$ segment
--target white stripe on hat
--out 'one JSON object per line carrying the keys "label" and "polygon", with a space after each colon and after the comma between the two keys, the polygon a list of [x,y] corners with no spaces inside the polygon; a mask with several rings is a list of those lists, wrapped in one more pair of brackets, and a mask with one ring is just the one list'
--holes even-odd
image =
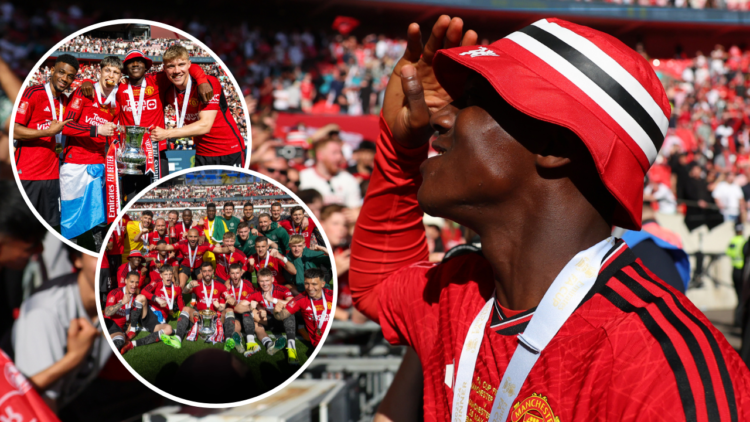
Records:
{"label": "white stripe on hat", "polygon": [[652,140],[641,126],[623,107],[601,88],[567,60],[534,38],[522,32],[515,32],[505,37],[533,54],[559,72],[580,89],[605,111],[637,144],[648,159],[649,164],[653,164],[658,152]]}
{"label": "white stripe on hat", "polygon": [[577,50],[597,65],[633,96],[649,114],[665,137],[669,123],[668,118],[647,90],[625,69],[616,61],[588,39],[566,28],[543,19],[532,24],[550,33]]}

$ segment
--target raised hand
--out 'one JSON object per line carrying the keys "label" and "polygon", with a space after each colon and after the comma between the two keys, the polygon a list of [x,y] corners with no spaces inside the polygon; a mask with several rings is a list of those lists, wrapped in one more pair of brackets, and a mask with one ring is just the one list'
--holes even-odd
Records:
{"label": "raised hand", "polygon": [[407,148],[416,148],[427,142],[434,131],[429,126],[430,114],[444,107],[453,100],[436,79],[433,67],[433,61],[436,51],[442,48],[450,48],[463,45],[476,45],[477,33],[471,30],[463,34],[463,21],[459,18],[451,18],[446,15],[441,15],[433,26],[431,35],[426,45],[422,46],[420,26],[416,23],[412,23],[407,30],[407,47],[403,57],[396,64],[386,89],[383,110],[383,116],[394,137],[395,141]]}

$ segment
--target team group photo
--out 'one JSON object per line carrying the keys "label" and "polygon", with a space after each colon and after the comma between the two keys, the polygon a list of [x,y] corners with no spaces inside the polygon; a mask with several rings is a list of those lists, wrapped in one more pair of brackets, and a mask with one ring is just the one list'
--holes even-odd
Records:
{"label": "team group photo", "polygon": [[249,144],[248,126],[239,88],[222,65],[192,38],[165,26],[136,23],[124,23],[98,27],[75,37],[54,50],[30,76],[14,118],[12,150],[17,177],[29,201],[45,223],[72,242],[92,251],[101,249],[103,235],[125,204],[148,185],[177,170],[204,165],[245,166]]}
{"label": "team group photo", "polygon": [[[245,400],[270,390],[285,381],[304,364],[321,341],[333,311],[332,263],[326,243],[313,217],[301,203],[273,183],[251,174],[235,171],[197,169],[193,172],[166,180],[137,199],[113,228],[104,248],[99,279],[99,296],[107,332],[115,347],[134,371],[157,388],[181,398],[197,402],[222,403]],[[214,379],[233,388],[210,392],[182,388],[184,382],[197,378],[207,381]]]}

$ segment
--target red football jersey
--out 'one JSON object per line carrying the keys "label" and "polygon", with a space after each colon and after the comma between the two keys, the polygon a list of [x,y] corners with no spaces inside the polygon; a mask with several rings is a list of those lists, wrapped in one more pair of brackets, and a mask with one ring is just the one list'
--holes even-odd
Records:
{"label": "red football jersey", "polygon": [[[82,102],[80,114],[76,121],[66,125],[62,133],[67,136],[66,145],[64,152],[64,162],[75,164],[105,164],[105,147],[110,141],[110,137],[99,136],[91,137],[95,132],[91,127],[100,126],[110,122],[116,121],[118,110],[117,104],[103,104],[97,92],[92,99],[82,95],[79,88],[73,95],[81,98]],[[74,113],[72,102],[68,114]],[[99,82],[91,82],[97,84]]]}
{"label": "red football jersey", "polygon": [[[213,251],[216,246],[205,243],[202,245],[197,245],[192,249],[187,241],[181,241],[174,245],[175,250],[180,253],[180,255],[183,259],[181,264],[188,267],[191,269],[199,269],[203,262],[203,254],[207,251]],[[195,258],[191,266],[190,258],[191,255]]]}
{"label": "red football jersey", "polygon": [[[265,257],[261,259],[257,253],[252,255],[254,262],[253,267],[256,274],[260,269],[268,267],[273,273],[274,279],[274,283],[278,285],[284,285],[285,283],[283,275],[281,272],[285,265],[283,261],[275,257],[271,256],[269,252],[267,252]],[[249,269],[250,262],[249,259],[247,264]]]}
{"label": "red football jersey", "polygon": [[[249,297],[255,290],[253,286],[249,282],[245,280],[241,280],[241,285],[235,288],[230,279],[229,284],[229,288],[225,286],[228,298],[230,296],[234,297],[237,302],[241,300],[251,300]],[[232,309],[235,307],[227,305],[227,309]]]}
{"label": "red football jersey", "polygon": [[314,220],[308,217],[309,223],[308,227],[304,230],[301,229],[301,227],[295,226],[291,219],[286,219],[279,222],[279,225],[285,229],[290,236],[297,234],[304,236],[305,240],[305,245],[309,250],[310,246],[310,242],[313,236],[313,233],[316,227]]}
{"label": "red football jersey", "polygon": [[129,221],[124,217],[118,221],[113,232],[112,231],[111,239],[113,243],[113,246],[111,250],[107,251],[107,255],[122,255],[124,251],[124,242],[126,235],[126,231],[125,227]]}
{"label": "red football jersey", "polygon": [[[105,316],[105,317],[110,319],[122,329],[126,329],[129,322],[131,308],[134,302],[136,294],[131,296],[130,302],[122,306],[116,313],[109,317]],[[105,307],[113,305],[123,300],[125,288],[122,287],[109,292]]]}
{"label": "red football jersey", "polygon": [[[154,258],[154,261],[148,261],[148,269],[150,281],[151,284],[162,281],[161,274],[157,266],[157,262],[163,265],[173,266],[176,270],[179,265],[178,261],[173,257],[168,257],[163,260],[156,250],[146,256],[150,258]],[[177,280],[177,272],[175,271],[174,275],[174,279]]]}
{"label": "red football jersey", "polygon": [[126,277],[127,273],[131,271],[135,271],[139,272],[140,276],[138,288],[141,289],[146,285],[146,275],[140,272],[140,268],[135,269],[131,267],[130,262],[125,262],[127,263],[121,265],[117,271],[118,287],[124,287],[125,285]]}
{"label": "red football jersey", "polygon": [[207,309],[218,311],[213,305],[213,301],[217,299],[219,303],[226,303],[227,291],[225,285],[219,281],[215,280],[207,285],[200,281],[198,286],[191,291],[197,296],[197,310],[200,311]]}
{"label": "red football jersey", "polygon": [[[311,300],[307,293],[303,293],[297,296],[287,304],[286,308],[291,314],[301,311],[305,324],[306,329],[309,335],[311,342],[314,347],[318,345],[327,326],[331,318],[333,294],[331,290],[323,288],[324,297],[316,300]],[[323,321],[322,327],[319,327],[320,321]],[[314,314],[312,307],[316,308]],[[320,336],[318,333],[318,328],[320,331]]]}
{"label": "red football jersey", "polygon": [[[535,309],[526,310],[506,319],[497,306],[493,317],[485,327],[484,339],[480,346],[469,397],[469,420],[487,421],[497,388],[519,388],[507,421],[550,420],[571,421],[596,420],[618,421],[655,420],[742,420],[750,418],[750,372],[726,340],[686,297],[648,272],[620,240],[607,257],[594,287],[544,350],[523,385],[499,386],[500,380]],[[494,276],[488,260],[474,253],[457,256],[438,265],[427,263],[428,252],[417,195],[421,180],[419,166],[427,158],[427,147],[406,149],[394,142],[381,117],[381,134],[367,198],[359,214],[352,245],[350,286],[358,309],[380,324],[388,342],[412,346],[422,361],[424,384],[424,420],[450,421],[455,379],[468,328],[495,289]],[[382,209],[399,209],[384,221]],[[394,240],[411,248],[392,248]]]}
{"label": "red football jersey", "polygon": [[155,246],[158,242],[159,240],[163,240],[168,244],[172,244],[172,241],[169,235],[169,230],[165,228],[165,235],[160,235],[155,229],[153,232],[149,233],[148,239],[148,243],[149,245],[153,245]]}
{"label": "red football jersey", "polygon": [[175,234],[175,238],[179,241],[187,241],[187,233],[191,228],[196,229],[199,233],[199,237],[204,235],[204,230],[202,226],[198,223],[194,221],[192,222],[192,226],[188,226],[184,221],[180,221],[176,223],[174,228]]}
{"label": "red football jersey", "polygon": [[229,280],[229,266],[235,263],[239,263],[243,265],[243,271],[247,271],[247,258],[243,252],[237,249],[231,254],[216,254],[216,276],[224,280]]}
{"label": "red football jersey", "polygon": [[[164,109],[164,104],[162,99],[162,95],[172,84],[162,70],[161,72],[151,73],[145,76],[146,84],[140,126],[147,127],[151,126],[164,128],[165,124]],[[129,82],[125,82],[119,86],[117,97],[117,102],[121,112],[119,118],[120,125],[135,125],[133,113],[134,105],[131,104],[130,97],[128,90]],[[191,76],[198,80],[197,84],[207,82],[206,77],[201,67],[196,64],[192,64],[189,70]],[[132,87],[133,100],[136,104],[139,102],[141,85]],[[166,150],[166,140],[159,143],[159,150]]]}
{"label": "red football jersey", "polygon": [[54,412],[51,411],[42,398],[4,352],[0,349],[0,370],[4,375],[0,380],[0,416],[3,421],[14,422],[36,421],[37,422],[55,422],[59,421]]}
{"label": "red football jersey", "polygon": [[[200,100],[196,82],[192,82],[191,92],[184,122],[186,126],[199,120],[199,112],[204,111],[218,111],[209,133],[194,137],[197,155],[206,156],[220,156],[242,152],[244,158],[245,146],[244,141],[225,98],[222,87],[217,78],[213,76],[207,76],[213,88],[214,96],[207,104],[203,104]],[[177,103],[176,110],[182,114],[184,92],[179,92],[172,84],[165,97],[165,101],[174,105],[176,95]]]}
{"label": "red football jersey", "polygon": [[[16,146],[14,156],[20,180],[52,180],[59,179],[59,158],[55,151],[56,143],[55,136],[19,141]],[[15,122],[28,128],[38,130],[43,130],[49,128],[49,121],[54,120],[44,84],[26,88],[21,99],[15,118]],[[77,119],[83,104],[83,98],[75,95],[69,96],[61,95],[57,98],[53,98],[55,111],[58,121],[64,117]],[[76,106],[74,114],[68,115],[68,104]],[[62,101],[63,112],[60,116],[60,101]]]}
{"label": "red football jersey", "polygon": [[[265,308],[268,312],[273,312],[274,304],[271,302],[267,302],[263,296],[263,291],[259,289],[255,289],[252,293],[248,299],[249,300],[258,302],[258,306]],[[274,284],[272,287],[272,298],[283,300],[288,300],[294,298],[290,290],[283,286]]]}
{"label": "red football jersey", "polygon": [[[161,281],[150,283],[141,293],[148,299],[149,305],[158,311],[161,311],[166,320],[172,311],[180,311],[185,307],[182,296],[182,289],[174,283],[169,287],[165,287]],[[154,299],[158,297],[163,299],[168,302],[166,307],[161,307]],[[172,300],[172,306],[169,310],[169,304]]]}

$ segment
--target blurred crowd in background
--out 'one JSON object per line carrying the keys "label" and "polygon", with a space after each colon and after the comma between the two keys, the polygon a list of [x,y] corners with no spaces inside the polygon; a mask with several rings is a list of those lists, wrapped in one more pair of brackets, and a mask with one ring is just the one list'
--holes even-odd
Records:
{"label": "blurred crowd in background", "polygon": [[70,53],[88,53],[114,55],[124,55],[129,51],[133,49],[140,50],[149,56],[161,56],[167,48],[178,43],[182,45],[187,49],[191,56],[198,57],[210,57],[210,54],[199,47],[194,45],[192,41],[161,38],[148,39],[150,38],[137,37],[133,40],[94,38],[88,35],[81,35],[67,42],[59,48],[59,51]]}

